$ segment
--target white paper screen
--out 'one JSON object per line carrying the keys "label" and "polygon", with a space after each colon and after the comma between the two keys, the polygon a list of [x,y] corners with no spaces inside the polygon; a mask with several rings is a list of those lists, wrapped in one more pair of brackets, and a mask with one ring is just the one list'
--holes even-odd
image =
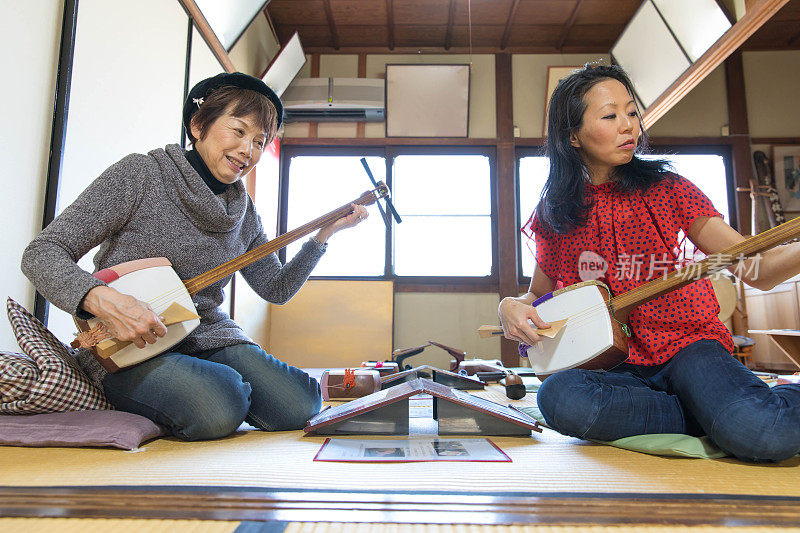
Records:
{"label": "white paper screen", "polygon": [[196,4],[225,49],[229,51],[238,38],[265,5],[265,0],[195,0]]}
{"label": "white paper screen", "polygon": [[715,0],[652,0],[690,58],[694,62],[730,28],[731,24]]}
{"label": "white paper screen", "polygon": [[611,51],[614,60],[627,71],[642,102],[648,107],[690,66],[690,62],[683,53],[659,14],[652,3],[648,0],[638,10]]}
{"label": "white paper screen", "polygon": [[268,69],[262,79],[280,98],[284,92],[306,62],[306,57],[299,39],[299,35],[296,32],[291,39],[282,48]]}

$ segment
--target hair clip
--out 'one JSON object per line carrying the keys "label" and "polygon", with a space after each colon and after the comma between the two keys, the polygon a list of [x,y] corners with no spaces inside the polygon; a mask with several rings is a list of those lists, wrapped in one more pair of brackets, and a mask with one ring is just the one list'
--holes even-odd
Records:
{"label": "hair clip", "polygon": [[202,98],[194,98],[192,99],[194,104],[196,104],[199,109],[200,105],[204,103],[204,98],[200,97]]}

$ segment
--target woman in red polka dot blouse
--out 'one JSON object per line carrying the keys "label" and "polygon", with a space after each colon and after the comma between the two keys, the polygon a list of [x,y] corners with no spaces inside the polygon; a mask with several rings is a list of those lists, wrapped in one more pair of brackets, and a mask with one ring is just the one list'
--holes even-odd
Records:
{"label": "woman in red polka dot blouse", "polygon": [[[539,204],[523,230],[536,243],[536,265],[528,293],[518,298],[505,298],[498,309],[506,338],[533,345],[539,340],[535,327],[548,327],[530,304],[538,297],[587,278],[579,269],[580,254],[589,254],[607,267],[601,278],[617,295],[673,269],[679,255],[681,233],[709,256],[745,239],[725,222],[706,196],[688,180],[669,171],[667,162],[642,160],[634,154],[647,145],[630,80],[620,67],[587,66],[560,82],[550,99],[547,148],[551,169]],[[740,459],[751,461],[779,461],[800,453],[800,385],[783,385],[771,389],[730,354],[733,348],[730,333],[717,317],[719,309],[710,281],[700,280],[639,306],[630,315],[629,360],[608,372],[571,369],[554,374],[544,381],[536,397],[547,424],[565,434],[605,442],[637,434],[672,433],[709,436],[718,446]],[[800,272],[800,244],[791,244],[762,253],[757,269],[748,263],[735,271],[750,286],[765,290]]]}

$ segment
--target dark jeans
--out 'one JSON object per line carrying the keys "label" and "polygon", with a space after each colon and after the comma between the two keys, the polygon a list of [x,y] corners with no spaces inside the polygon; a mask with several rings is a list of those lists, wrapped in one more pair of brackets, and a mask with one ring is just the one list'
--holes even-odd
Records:
{"label": "dark jeans", "polygon": [[547,424],[563,434],[592,440],[609,441],[633,435],[667,433],[687,434],[696,436],[707,435],[722,449],[740,459],[750,461],[780,461],[800,453],[800,385],[783,385],[770,388],[736,359],[716,340],[700,340],[684,348],[666,363],[653,367],[624,364],[608,372],[572,369],[556,373],[544,381],[537,395],[539,407]]}
{"label": "dark jeans", "polygon": [[108,399],[117,409],[142,415],[168,428],[177,437],[186,440],[202,440],[223,437],[233,432],[245,421],[258,428],[270,431],[300,429],[304,427],[307,420],[319,411],[321,403],[320,389],[316,380],[300,370],[278,360],[254,345],[241,344],[193,355],[170,352],[148,360],[126,370],[107,375],[102,382]]}

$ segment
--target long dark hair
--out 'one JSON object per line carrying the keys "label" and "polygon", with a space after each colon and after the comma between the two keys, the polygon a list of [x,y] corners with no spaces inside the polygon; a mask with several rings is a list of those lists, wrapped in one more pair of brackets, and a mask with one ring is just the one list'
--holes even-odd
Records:
{"label": "long dark hair", "polygon": [[[559,82],[550,99],[547,126],[547,138],[544,151],[550,162],[549,176],[543,189],[541,199],[536,209],[537,218],[544,228],[561,234],[568,233],[576,227],[585,225],[592,201],[586,198],[585,189],[587,170],[577,149],[571,144],[570,135],[580,129],[587,105],[583,97],[595,84],[608,79],[618,80],[625,86],[629,94],[633,95],[633,85],[625,71],[621,67],[586,64],[584,68],[575,72]],[[634,156],[631,161],[614,169],[613,178],[618,191],[625,192],[645,191],[668,176],[670,171],[669,162],[661,160],[644,160]],[[643,127],[636,153],[641,153],[647,150],[647,137]],[[641,114],[637,104],[636,113],[641,125]]]}

